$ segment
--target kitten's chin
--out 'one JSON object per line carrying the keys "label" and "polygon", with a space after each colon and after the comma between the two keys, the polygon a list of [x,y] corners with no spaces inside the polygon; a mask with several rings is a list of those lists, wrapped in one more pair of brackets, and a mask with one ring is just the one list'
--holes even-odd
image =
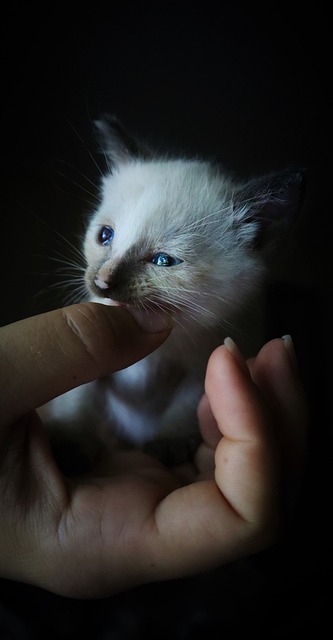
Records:
{"label": "kitten's chin", "polygon": [[168,312],[159,309],[147,311],[131,306],[126,307],[132,316],[143,330],[150,333],[159,332],[173,328],[172,327],[172,318]]}
{"label": "kitten's chin", "polygon": [[150,333],[159,332],[171,329],[173,325],[173,321],[172,317],[168,311],[159,309],[149,310],[144,310],[137,307],[113,300],[107,297],[101,298],[93,297],[92,300],[110,306],[121,307],[125,307],[135,320],[140,327],[145,331]]}

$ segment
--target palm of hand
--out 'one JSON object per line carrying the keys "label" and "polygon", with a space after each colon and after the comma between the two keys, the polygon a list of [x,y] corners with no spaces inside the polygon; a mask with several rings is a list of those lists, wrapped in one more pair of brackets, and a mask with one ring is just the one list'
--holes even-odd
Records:
{"label": "palm of hand", "polygon": [[[196,467],[170,470],[157,461],[139,452],[115,453],[109,461],[107,472],[99,467],[97,474],[68,480],[60,472],[53,458],[42,426],[36,414],[32,413],[14,424],[4,437],[1,463],[0,492],[2,515],[0,574],[5,577],[32,583],[63,595],[78,597],[97,597],[107,595],[147,582],[183,576],[221,564],[269,545],[278,533],[280,477],[279,460],[281,445],[274,436],[275,411],[270,412],[261,391],[254,383],[246,367],[240,366],[224,346],[213,353],[207,373],[207,393],[198,409],[204,442],[197,451]],[[296,411],[302,420],[304,416],[303,397],[284,400],[281,412],[287,430],[295,422]],[[272,400],[272,389],[265,389],[266,400]],[[282,354],[281,369],[282,374],[286,356]],[[275,388],[275,402],[281,392]],[[284,374],[283,384],[288,383]]]}

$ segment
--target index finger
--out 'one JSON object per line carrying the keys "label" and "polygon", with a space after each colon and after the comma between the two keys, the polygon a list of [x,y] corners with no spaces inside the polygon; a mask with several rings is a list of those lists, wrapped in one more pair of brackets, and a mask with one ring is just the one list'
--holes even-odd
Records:
{"label": "index finger", "polygon": [[146,356],[160,345],[169,334],[169,330],[156,333],[148,333],[142,330],[126,309],[119,307],[111,307],[96,303],[82,303],[28,318],[4,327],[0,329],[0,425],[4,426],[55,397],[75,387],[128,366]]}

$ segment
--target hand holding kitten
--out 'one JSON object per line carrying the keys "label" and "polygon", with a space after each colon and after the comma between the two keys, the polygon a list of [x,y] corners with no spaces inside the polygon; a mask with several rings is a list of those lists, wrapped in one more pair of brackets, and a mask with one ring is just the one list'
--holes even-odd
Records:
{"label": "hand holding kitten", "polygon": [[[282,339],[271,341],[262,348],[257,357],[246,363],[232,342],[228,342],[214,351],[208,363],[205,395],[200,403],[199,414],[203,442],[197,451],[196,466],[185,469],[188,480],[184,484],[184,469],[167,469],[158,461],[139,451],[114,452],[110,454],[109,467],[84,477],[67,479],[59,470],[53,458],[46,435],[35,409],[52,398],[72,388],[125,367],[156,349],[168,336],[168,329],[153,334],[143,331],[125,309],[87,303],[61,309],[9,325],[0,329],[0,453],[0,573],[2,577],[33,584],[64,596],[86,598],[106,596],[145,583],[181,577],[219,566],[245,555],[257,552],[274,542],[283,523],[285,501],[301,480],[301,469],[294,466],[305,448],[307,417],[307,408],[299,378]],[[288,496],[282,491],[288,482]]]}

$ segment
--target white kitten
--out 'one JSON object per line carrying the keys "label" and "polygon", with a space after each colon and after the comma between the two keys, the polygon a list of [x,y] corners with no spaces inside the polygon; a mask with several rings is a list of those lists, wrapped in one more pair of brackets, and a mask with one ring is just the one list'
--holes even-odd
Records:
{"label": "white kitten", "polygon": [[122,439],[137,446],[148,448],[153,444],[153,451],[170,462],[183,457],[185,445],[194,448],[198,440],[196,409],[202,393],[207,360],[212,351],[228,335],[233,337],[246,355],[255,354],[264,340],[265,290],[270,262],[283,245],[299,204],[303,173],[284,171],[239,183],[223,173],[219,167],[205,161],[156,157],[145,149],[141,150],[116,119],[109,116],[96,123],[110,170],[103,180],[100,206],[91,218],[83,245],[87,264],[85,279],[90,299],[108,304],[125,304],[135,315],[172,314],[173,329],[169,338],[157,351],[133,366],[62,397],[49,405],[47,410],[58,420],[75,419],[80,425],[84,416],[96,424],[95,410],[100,413],[100,425],[105,425]]}

